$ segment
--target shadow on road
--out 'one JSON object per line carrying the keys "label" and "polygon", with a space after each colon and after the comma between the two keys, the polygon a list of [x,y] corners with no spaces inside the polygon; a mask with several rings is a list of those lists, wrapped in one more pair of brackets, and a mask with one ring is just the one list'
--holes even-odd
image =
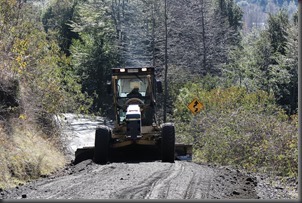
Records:
{"label": "shadow on road", "polygon": [[[109,162],[117,162],[115,163],[122,162],[132,163],[145,162],[150,162],[157,161],[161,159],[160,149],[156,146],[131,145],[133,146],[129,146],[110,150]],[[81,152],[77,152],[75,157],[74,164],[77,164],[81,162],[89,159],[93,159],[94,152],[94,148],[90,148],[90,149],[81,150]]]}

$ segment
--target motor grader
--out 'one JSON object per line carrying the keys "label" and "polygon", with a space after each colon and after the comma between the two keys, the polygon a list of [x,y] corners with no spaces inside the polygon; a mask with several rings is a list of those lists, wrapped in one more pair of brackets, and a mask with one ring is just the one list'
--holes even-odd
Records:
{"label": "motor grader", "polygon": [[192,155],[192,146],[183,144],[175,144],[175,128],[173,123],[164,123],[160,124],[158,120],[157,111],[156,95],[162,93],[162,83],[155,78],[155,67],[130,67],[128,68],[113,68],[111,81],[107,82],[107,91],[113,98],[113,106],[115,118],[114,126],[111,128],[105,125],[98,126],[95,133],[94,152],[93,158],[94,162],[101,164],[106,164],[109,159],[109,151],[113,148],[117,148],[126,147],[130,145],[151,145],[158,146],[161,152],[161,158],[162,162],[169,162],[173,163],[176,157],[186,157],[190,159]]}

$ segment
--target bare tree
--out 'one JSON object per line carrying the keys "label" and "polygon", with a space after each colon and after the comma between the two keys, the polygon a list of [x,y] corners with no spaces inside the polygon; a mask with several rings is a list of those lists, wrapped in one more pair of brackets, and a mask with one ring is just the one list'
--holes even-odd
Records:
{"label": "bare tree", "polygon": [[169,42],[169,63],[188,69],[192,74],[204,75],[208,73],[213,74],[219,74],[220,70],[222,64],[226,63],[227,59],[227,53],[234,40],[236,31],[230,26],[228,16],[223,14],[215,1],[209,0],[200,1],[196,0],[194,1],[181,0],[177,1],[172,1],[169,5],[169,20],[168,24]]}

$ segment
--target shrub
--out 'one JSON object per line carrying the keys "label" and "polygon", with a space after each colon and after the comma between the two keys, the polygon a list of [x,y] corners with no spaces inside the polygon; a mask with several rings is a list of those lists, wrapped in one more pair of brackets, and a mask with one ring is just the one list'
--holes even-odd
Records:
{"label": "shrub", "polygon": [[[180,93],[175,103],[175,109],[174,113],[177,133],[177,139],[187,143],[190,142],[194,144],[194,160],[198,162],[210,162],[225,165],[233,165],[244,168],[250,171],[269,172],[282,175],[291,176],[297,176],[298,168],[298,145],[297,116],[293,116],[291,121],[282,109],[274,103],[273,95],[269,95],[265,92],[259,91],[248,93],[245,88],[240,87],[216,88],[208,91],[202,89],[200,84],[188,84],[180,90]],[[202,103],[204,107],[198,115],[193,116],[186,106],[195,97]]]}

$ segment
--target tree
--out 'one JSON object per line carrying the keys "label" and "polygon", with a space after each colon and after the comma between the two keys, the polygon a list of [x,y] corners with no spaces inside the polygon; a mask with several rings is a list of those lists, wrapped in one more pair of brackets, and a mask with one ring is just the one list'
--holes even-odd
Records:
{"label": "tree", "polygon": [[[111,13],[109,1],[91,1],[87,1],[79,2],[75,8],[75,15],[71,24],[72,31],[79,35],[79,39],[73,40],[70,50],[72,59],[71,62],[76,72],[82,79],[83,91],[94,97],[94,103],[91,109],[92,110],[97,112],[99,109],[104,107],[103,103],[109,103],[108,99],[110,99],[108,95],[104,95],[106,88],[106,81],[110,79],[110,69],[115,66],[118,60],[116,41],[116,35],[113,22],[110,13]],[[104,100],[100,99],[101,96]]]}
{"label": "tree", "polygon": [[112,12],[112,17],[115,26],[119,52],[120,56],[120,66],[142,66],[149,65],[153,64],[154,28],[154,11],[155,1],[118,1],[116,0],[112,2],[111,8]]}
{"label": "tree", "polygon": [[[92,96],[96,90],[98,96],[103,94],[104,86],[109,76],[110,67],[115,65],[122,66],[137,66],[154,65],[157,69],[158,76],[162,77],[164,74],[165,61],[167,61],[168,65],[174,67],[179,66],[199,75],[212,74],[220,75],[222,64],[227,63],[227,54],[230,48],[236,45],[239,38],[237,33],[240,27],[240,10],[231,0],[223,1],[227,5],[220,9],[217,4],[210,0],[204,1],[167,1],[167,24],[165,29],[165,9],[164,2],[154,0],[148,1],[104,0],[105,1],[96,0],[94,1],[88,0],[86,1],[81,1],[76,5],[73,20],[71,26],[73,31],[79,35],[79,39],[74,41],[71,49],[73,61],[72,62],[78,73],[83,79],[84,89]],[[165,60],[165,30],[168,38],[167,49],[168,60]]]}
{"label": "tree", "polygon": [[254,50],[256,46],[256,43],[259,38],[259,31],[254,29],[253,32],[250,32],[243,36],[241,41],[239,45],[235,49],[231,50],[228,56],[230,62],[223,66],[222,73],[222,77],[224,81],[224,85],[228,87],[233,86],[244,86],[249,92],[254,91],[258,89],[258,82],[260,82],[256,78],[260,77],[259,71],[255,67],[255,59]]}
{"label": "tree", "polygon": [[74,12],[74,9],[78,1],[74,0],[55,0],[51,2],[51,3],[46,9],[42,15],[42,20],[45,31],[47,32],[49,37],[53,35],[55,39],[59,42],[59,45],[61,49],[66,55],[70,55],[69,48],[71,44],[72,40],[78,38],[78,37],[77,33],[73,32],[71,29],[70,25],[70,21],[72,20]]}
{"label": "tree", "polygon": [[[241,48],[235,52],[231,52],[230,59],[231,57],[230,63],[225,68],[224,74],[235,82],[246,86],[248,90],[255,90],[260,89],[272,94],[273,94],[278,104],[282,106],[289,114],[295,113],[297,106],[297,57],[293,56],[297,54],[297,23],[294,22],[290,24],[287,13],[283,10],[275,15],[270,15],[268,27],[265,31],[260,31],[259,35],[247,35],[249,38],[245,37]],[[251,40],[246,40],[250,38]]]}
{"label": "tree", "polygon": [[285,48],[287,40],[287,32],[289,25],[289,17],[286,11],[285,10],[281,10],[275,15],[270,14],[269,16],[268,23],[268,28],[267,33],[273,49],[273,53],[277,52],[283,55],[285,54]]}
{"label": "tree", "polygon": [[227,18],[228,23],[230,28],[232,28],[234,32],[233,34],[237,36],[232,36],[233,44],[236,45],[239,43],[240,39],[240,31],[242,28],[242,24],[243,12],[239,6],[235,4],[234,0],[216,0],[218,1],[217,10],[216,12],[220,13],[220,16],[223,18]]}
{"label": "tree", "polygon": [[[227,2],[225,1],[212,1],[178,1],[170,4],[169,15],[170,20],[169,25],[170,40],[169,51],[170,63],[174,65],[185,67],[195,74],[201,75],[210,74],[220,74],[221,69],[221,65],[227,62],[227,54],[232,47],[238,43],[238,35],[236,29],[239,29],[240,21],[240,9],[234,5],[232,1]],[[237,8],[239,13],[235,15]]]}
{"label": "tree", "polygon": [[168,72],[168,32],[167,15],[167,0],[165,0],[165,14],[164,12],[165,19],[164,23],[165,27],[165,72],[164,76],[165,84],[164,101],[164,116],[163,120],[165,124],[166,121],[166,112],[168,95],[168,80],[167,76]]}
{"label": "tree", "polygon": [[280,66],[280,70],[281,69],[285,71],[280,72],[285,78],[283,83],[278,83],[277,86],[278,90],[277,99],[278,103],[282,105],[285,110],[290,114],[297,113],[298,103],[298,48],[297,50],[298,44],[298,23],[294,21],[288,29],[287,34],[287,40],[285,48],[285,55],[278,54],[276,58],[277,64],[279,64],[275,66]]}
{"label": "tree", "polygon": [[18,93],[18,114],[29,122],[48,130],[52,128],[44,128],[51,126],[54,114],[81,109],[85,110],[89,103],[89,99],[80,91],[81,87],[78,78],[72,73],[69,60],[61,51],[56,40],[48,37],[44,30],[35,6],[30,3],[26,3],[19,1],[0,1],[1,8],[0,21],[3,25],[1,31],[1,52],[0,57],[2,57],[4,62],[1,66],[0,72],[1,80],[11,80],[16,81]]}

